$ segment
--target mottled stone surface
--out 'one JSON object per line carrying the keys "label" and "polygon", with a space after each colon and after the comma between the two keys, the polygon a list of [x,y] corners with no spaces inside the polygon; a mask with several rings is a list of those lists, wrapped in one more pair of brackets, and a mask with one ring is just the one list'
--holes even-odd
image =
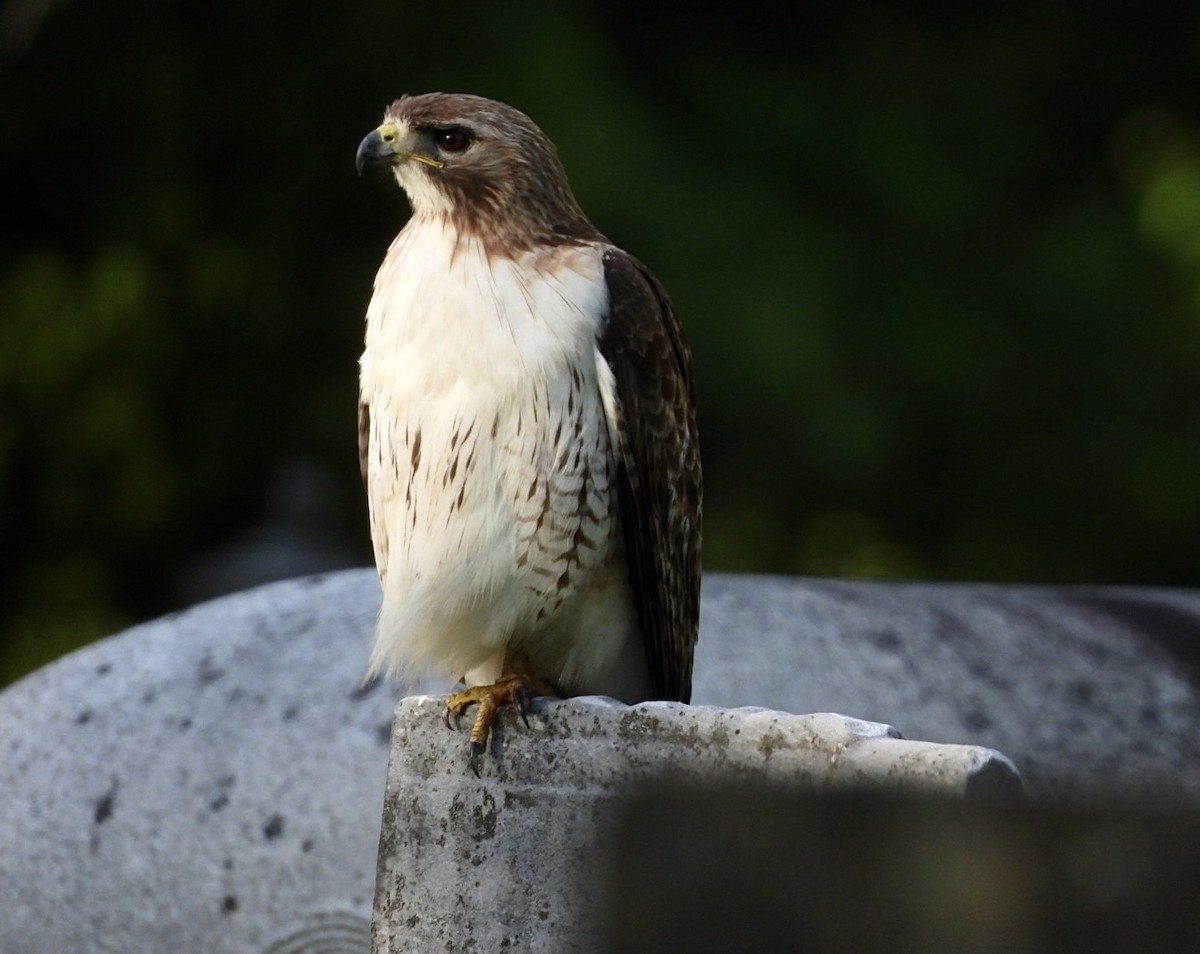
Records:
{"label": "mottled stone surface", "polygon": [[366,575],[279,583],[143,625],[64,658],[5,690],[0,701],[0,952],[145,952],[364,951],[367,941],[393,693],[381,685],[365,690],[360,684],[369,643],[367,621],[379,596]]}
{"label": "mottled stone surface", "polygon": [[706,576],[693,702],[725,706],[759,705],[794,712],[835,711],[894,725],[908,738],[983,745],[1001,750],[1016,762],[1031,795],[1200,797],[1200,592],[1141,588],[1046,587],[822,580],[718,575]]}
{"label": "mottled stone surface", "polygon": [[640,784],[770,784],[800,792],[867,786],[928,794],[1001,796],[1020,792],[1018,774],[1004,756],[987,749],[901,740],[889,727],[826,713],[800,716],[760,709],[724,709],[655,702],[629,707],[607,699],[538,700],[525,726],[513,711],[506,711],[476,778],[468,767],[465,734],[449,737],[442,720],[444,697],[412,697],[401,700],[396,713],[383,826],[373,934],[375,953],[509,949],[542,953],[593,949],[605,927],[597,921],[603,867],[623,803]]}

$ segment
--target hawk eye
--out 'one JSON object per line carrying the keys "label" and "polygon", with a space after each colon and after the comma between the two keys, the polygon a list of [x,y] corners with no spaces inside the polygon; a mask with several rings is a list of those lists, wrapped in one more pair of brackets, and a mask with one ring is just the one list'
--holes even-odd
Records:
{"label": "hawk eye", "polygon": [[460,127],[449,128],[436,130],[433,137],[436,144],[444,153],[461,153],[471,144],[473,137],[469,131]]}

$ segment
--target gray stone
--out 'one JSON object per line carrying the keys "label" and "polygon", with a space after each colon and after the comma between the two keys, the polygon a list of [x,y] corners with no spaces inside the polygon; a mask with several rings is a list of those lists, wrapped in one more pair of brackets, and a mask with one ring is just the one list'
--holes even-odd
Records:
{"label": "gray stone", "polygon": [[525,725],[511,709],[505,710],[477,779],[468,768],[465,734],[452,745],[442,721],[444,698],[423,696],[403,699],[396,710],[382,835],[373,932],[375,953],[509,949],[540,953],[592,949],[602,933],[596,900],[607,845],[612,840],[621,807],[639,784],[766,783],[802,792],[868,786],[928,794],[998,796],[1020,792],[1018,773],[1004,756],[983,748],[904,741],[889,727],[830,714],[794,715],[755,708],[729,709],[649,702],[632,707],[593,696],[562,701],[538,700]]}
{"label": "gray stone", "polygon": [[1050,587],[822,580],[712,574],[705,577],[693,702],[724,706],[756,705],[796,712],[830,710],[895,725],[905,736],[933,741],[971,743],[999,749],[1015,761],[1031,795],[1200,798],[1200,592],[1124,587]]}
{"label": "gray stone", "polygon": [[143,952],[364,951],[367,944],[393,691],[361,685],[378,585],[360,573],[277,584],[204,605],[128,631],[64,658],[9,688],[0,697],[0,946],[6,954],[53,952]]}

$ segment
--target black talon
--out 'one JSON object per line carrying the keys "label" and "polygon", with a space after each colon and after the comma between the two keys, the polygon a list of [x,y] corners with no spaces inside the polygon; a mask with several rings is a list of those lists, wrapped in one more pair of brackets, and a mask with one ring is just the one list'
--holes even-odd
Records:
{"label": "black talon", "polygon": [[526,714],[529,708],[530,698],[525,692],[519,690],[514,694],[513,701],[513,705],[520,716],[526,728],[529,728],[529,723]]}
{"label": "black talon", "polygon": [[472,741],[469,746],[470,755],[468,763],[476,778],[481,778],[479,767],[479,763],[484,750],[484,746],[476,742]]}

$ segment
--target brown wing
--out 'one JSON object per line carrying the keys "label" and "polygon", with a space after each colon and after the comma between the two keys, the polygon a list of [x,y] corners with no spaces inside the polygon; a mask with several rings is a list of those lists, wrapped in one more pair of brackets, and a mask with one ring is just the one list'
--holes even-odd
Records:
{"label": "brown wing", "polygon": [[358,424],[358,451],[361,477],[366,487],[368,472],[368,459],[370,439],[370,406],[364,401],[360,400],[358,404],[357,420]]}
{"label": "brown wing", "polygon": [[662,699],[690,701],[693,656],[699,619],[702,482],[690,355],[666,292],[642,264],[622,251],[613,247],[603,257],[610,308],[597,343],[615,378],[621,520],[633,595],[655,687]]}

